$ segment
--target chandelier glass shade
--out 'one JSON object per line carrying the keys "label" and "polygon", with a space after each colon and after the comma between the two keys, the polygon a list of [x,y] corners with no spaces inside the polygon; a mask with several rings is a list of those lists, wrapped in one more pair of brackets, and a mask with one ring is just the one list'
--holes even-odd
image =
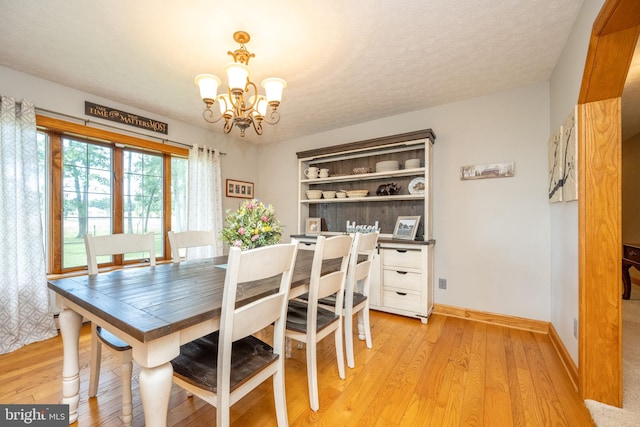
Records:
{"label": "chandelier glass shade", "polygon": [[[195,83],[200,87],[200,94],[205,106],[203,117],[207,122],[216,123],[224,118],[224,132],[229,133],[235,126],[239,128],[243,138],[247,128],[251,125],[259,136],[263,133],[262,124],[264,122],[272,125],[278,123],[280,119],[278,109],[286,83],[282,78],[268,78],[263,80],[261,85],[264,89],[264,95],[260,94],[256,85],[250,79],[249,59],[256,55],[247,51],[244,45],[250,40],[249,34],[243,31],[239,31],[234,34],[234,40],[240,44],[240,48],[233,52],[229,51],[228,54],[233,57],[234,61],[225,67],[228,85],[226,93],[218,94],[218,90],[221,86],[222,82],[220,78],[212,74],[200,74],[195,77]],[[218,112],[215,112],[214,103],[218,103]]]}

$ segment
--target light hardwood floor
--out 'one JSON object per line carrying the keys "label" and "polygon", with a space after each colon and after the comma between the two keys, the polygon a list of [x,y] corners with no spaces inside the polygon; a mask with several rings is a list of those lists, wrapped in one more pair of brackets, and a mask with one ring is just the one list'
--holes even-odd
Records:
{"label": "light hardwood floor", "polygon": [[[346,380],[339,380],[332,340],[323,340],[319,345],[320,412],[315,413],[309,409],[304,350],[293,346],[292,357],[286,361],[286,387],[290,426],[322,425],[332,426],[594,426],[588,411],[574,389],[548,337],[542,334],[434,314],[425,326],[418,320],[372,311],[373,349],[367,349],[363,341],[355,341],[356,369],[347,369]],[[0,403],[59,403],[61,395],[62,344],[59,337],[33,344],[7,355],[0,356]],[[115,360],[105,356],[102,366],[101,382],[97,398],[87,399],[90,328],[84,325],[80,345],[81,380],[79,418],[78,426],[120,426],[120,381]],[[271,383],[269,381],[232,407],[232,425],[269,427],[276,425]],[[170,402],[168,426],[209,426],[215,424],[215,409],[196,398],[190,398],[174,384]],[[133,393],[134,413],[133,426],[144,426],[144,420],[138,389],[138,368],[134,367]]]}

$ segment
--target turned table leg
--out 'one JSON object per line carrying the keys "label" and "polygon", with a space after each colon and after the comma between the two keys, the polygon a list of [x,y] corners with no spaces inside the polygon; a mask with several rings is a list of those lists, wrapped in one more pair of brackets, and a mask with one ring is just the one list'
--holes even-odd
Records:
{"label": "turned table leg", "polygon": [[151,368],[142,367],[139,378],[140,382],[139,386],[144,413],[146,426],[153,427],[165,427],[167,422],[167,417],[169,401],[172,383],[173,371],[172,364],[168,362],[159,366]]}
{"label": "turned table leg", "polygon": [[63,309],[59,315],[59,322],[63,344],[63,360],[62,383],[62,404],[69,404],[69,424],[74,423],[78,417],[79,391],[80,387],[79,368],[79,356],[78,352],[80,331],[82,323],[82,316],[69,309]]}

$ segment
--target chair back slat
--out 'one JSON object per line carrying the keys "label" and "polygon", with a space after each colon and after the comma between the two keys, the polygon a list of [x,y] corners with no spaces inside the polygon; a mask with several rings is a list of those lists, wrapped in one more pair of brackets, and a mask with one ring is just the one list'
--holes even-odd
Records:
{"label": "chair back slat", "polygon": [[251,335],[275,322],[281,315],[280,311],[284,303],[285,295],[280,293],[263,298],[235,310],[233,322],[233,330],[232,341],[236,341],[249,335]]}
{"label": "chair back slat", "polygon": [[140,234],[135,234],[127,233],[125,234],[115,234],[100,236],[95,236],[88,234],[84,236],[87,258],[87,262],[89,274],[98,274],[97,256],[123,254],[141,252],[148,252],[151,267],[156,265],[155,244],[154,233]]}
{"label": "chair back slat", "polygon": [[318,300],[329,296],[335,294],[343,289],[346,275],[346,272],[342,271],[336,271],[325,275],[320,278],[317,295],[318,295]]}

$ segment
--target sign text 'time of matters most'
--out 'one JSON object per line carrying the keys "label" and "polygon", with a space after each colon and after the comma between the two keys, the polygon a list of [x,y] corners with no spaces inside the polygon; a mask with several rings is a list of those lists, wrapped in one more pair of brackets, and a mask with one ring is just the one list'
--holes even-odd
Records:
{"label": "sign text 'time of matters most'", "polygon": [[120,123],[161,133],[168,134],[168,124],[112,108],[99,105],[91,102],[85,101],[85,114],[91,116],[100,118]]}

